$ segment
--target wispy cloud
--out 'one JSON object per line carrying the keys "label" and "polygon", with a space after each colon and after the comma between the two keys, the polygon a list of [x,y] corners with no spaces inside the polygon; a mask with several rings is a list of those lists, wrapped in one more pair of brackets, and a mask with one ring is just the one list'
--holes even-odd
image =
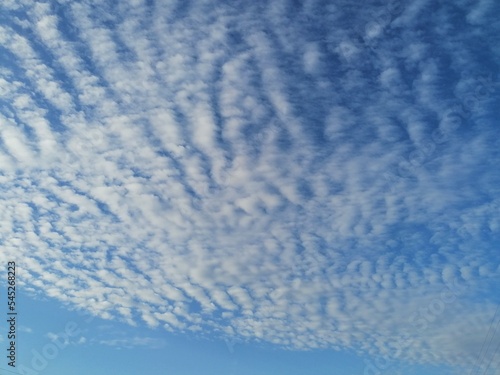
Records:
{"label": "wispy cloud", "polygon": [[[0,159],[2,260],[17,258],[24,287],[101,317],[183,332],[214,333],[251,340],[263,340],[291,348],[347,348],[424,363],[472,364],[499,301],[476,296],[492,290],[500,275],[500,259],[495,245],[499,240],[500,183],[496,76],[499,53],[493,42],[498,30],[491,1],[431,5],[425,1],[411,1],[398,10],[340,2],[256,2],[234,6],[207,2],[179,5],[122,2],[118,5],[85,2],[3,3],[0,37],[3,53],[0,75]],[[158,344],[153,338],[100,340],[101,344],[122,347]],[[473,327],[466,336],[457,334],[464,327]]]}
{"label": "wispy cloud", "polygon": [[144,346],[149,348],[156,349],[160,348],[164,346],[164,344],[161,340],[147,337],[132,337],[134,338],[119,339],[115,339],[103,340],[99,341],[99,344],[114,347],[118,349],[129,349],[137,347],[142,347]]}
{"label": "wispy cloud", "polygon": [[20,327],[19,325],[19,330],[20,332],[31,333],[33,332],[33,329],[29,327],[21,325]]}

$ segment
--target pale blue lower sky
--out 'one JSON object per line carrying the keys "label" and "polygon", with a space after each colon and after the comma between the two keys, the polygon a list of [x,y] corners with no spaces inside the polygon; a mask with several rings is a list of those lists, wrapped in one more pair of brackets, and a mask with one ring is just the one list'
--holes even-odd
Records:
{"label": "pale blue lower sky", "polygon": [[[433,375],[449,373],[446,369],[429,366],[415,366],[395,361],[383,362],[373,358],[360,356],[352,352],[327,350],[294,351],[284,350],[267,344],[230,342],[215,338],[203,338],[169,333],[162,328],[152,329],[142,326],[133,327],[119,322],[104,320],[69,310],[51,299],[39,300],[20,293],[18,297],[18,312],[17,365],[15,369],[10,369],[4,361],[0,367],[15,373],[30,375],[60,375],[69,373],[73,375],[123,375],[144,374],[157,375],[164,374],[187,375],[209,374],[250,375],[310,374],[321,375],[379,375],[384,374]],[[70,344],[63,344],[65,330],[69,330]],[[113,340],[122,347],[108,345]],[[4,346],[6,345],[5,332],[2,332]],[[53,334],[58,334],[59,338],[55,339]]]}

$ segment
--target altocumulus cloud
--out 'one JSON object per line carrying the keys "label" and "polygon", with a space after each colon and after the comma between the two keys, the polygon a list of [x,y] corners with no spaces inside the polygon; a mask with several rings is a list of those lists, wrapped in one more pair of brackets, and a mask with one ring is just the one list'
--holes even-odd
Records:
{"label": "altocumulus cloud", "polygon": [[[469,364],[474,361],[498,302],[478,295],[492,290],[499,277],[500,187],[497,71],[500,58],[498,4],[486,1],[433,2],[417,0],[381,5],[375,2],[327,1],[218,2],[74,1],[40,2],[3,0],[0,20],[0,108],[1,260],[18,258],[23,285],[34,293],[42,293],[100,317],[185,332],[268,342],[292,349],[345,348],[423,363]],[[131,342],[116,340],[101,343],[114,346],[147,345],[149,338],[135,338]]]}

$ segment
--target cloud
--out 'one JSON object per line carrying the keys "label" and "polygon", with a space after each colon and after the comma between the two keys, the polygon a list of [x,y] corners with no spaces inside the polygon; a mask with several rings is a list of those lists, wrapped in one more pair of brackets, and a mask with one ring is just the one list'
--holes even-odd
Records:
{"label": "cloud", "polygon": [[164,345],[163,341],[157,339],[146,337],[132,337],[134,338],[119,339],[115,339],[103,340],[99,341],[99,344],[114,347],[118,349],[130,349],[138,347],[147,347],[153,349],[157,349],[163,347]]}
{"label": "cloud", "polygon": [[57,344],[58,347],[63,348],[71,344],[72,345],[81,345],[86,343],[87,339],[86,338],[82,336],[80,337],[76,340],[70,340],[68,336],[63,333],[62,335],[51,332],[48,332],[46,335],[47,338],[53,342]]}
{"label": "cloud", "polygon": [[[311,0],[301,8],[289,2],[247,4],[238,9],[224,4],[198,3],[181,8],[157,3],[154,9],[125,2],[109,13],[110,3],[96,5],[83,1],[53,5],[26,1],[15,10],[19,22],[5,22],[0,29],[5,58],[0,73],[1,114],[0,155],[2,260],[17,259],[22,287],[101,317],[175,331],[271,342],[291,349],[344,348],[423,363],[472,365],[495,310],[494,287],[499,275],[500,259],[495,249],[499,224],[498,130],[494,122],[498,94],[494,75],[497,51],[491,45],[498,24],[487,22],[487,0],[477,5],[440,5],[431,13],[422,1],[413,1],[399,9],[369,6],[354,12],[342,0],[329,7]],[[102,339],[99,343],[122,348],[158,344],[151,338]],[[467,336],[456,337],[463,327],[472,327]],[[2,4],[9,13],[14,5]],[[478,302],[478,292],[488,296]]]}
{"label": "cloud", "polygon": [[19,330],[20,332],[31,333],[33,332],[33,329],[29,327],[25,326],[19,326]]}

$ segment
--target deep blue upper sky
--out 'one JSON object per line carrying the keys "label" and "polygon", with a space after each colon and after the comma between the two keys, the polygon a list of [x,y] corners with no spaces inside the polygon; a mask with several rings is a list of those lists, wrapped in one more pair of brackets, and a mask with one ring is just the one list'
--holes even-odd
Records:
{"label": "deep blue upper sky", "polygon": [[[457,373],[500,374],[498,322],[500,263],[500,139],[499,116],[500,6],[495,0],[325,1],[66,1],[41,2],[8,0],[0,3],[0,263],[16,260],[25,308],[47,310],[46,318],[25,314],[21,361],[33,371],[33,352],[57,340],[57,334],[78,310],[97,319],[38,373],[63,374],[76,365],[81,373],[204,374],[211,353],[212,373],[243,374],[333,373],[349,375],[364,373],[411,374]],[[114,371],[91,362],[96,353],[116,365]],[[131,368],[127,363],[129,357],[142,350]]]}

